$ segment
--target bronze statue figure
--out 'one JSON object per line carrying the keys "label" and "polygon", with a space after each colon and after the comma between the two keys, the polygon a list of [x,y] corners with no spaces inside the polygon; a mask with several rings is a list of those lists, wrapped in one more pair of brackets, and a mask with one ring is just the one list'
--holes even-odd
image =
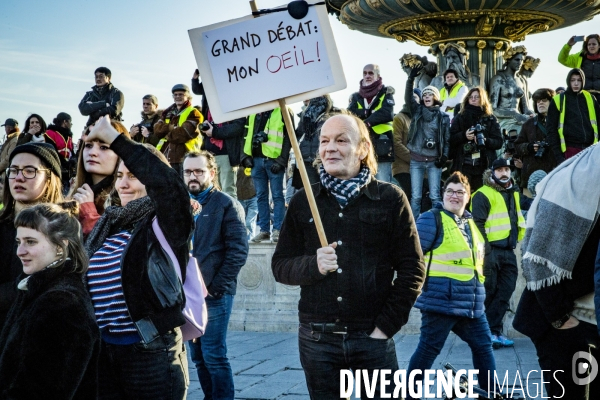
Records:
{"label": "bronze statue figure", "polygon": [[[442,49],[443,59],[445,63],[444,68],[440,68],[440,73],[448,69],[452,69],[458,72],[460,80],[470,89],[480,85],[480,76],[471,72],[466,64],[469,57],[468,51],[461,45],[453,43],[441,44],[439,49]],[[444,85],[444,78],[442,75],[438,75],[433,79],[431,84],[436,87],[441,89]]]}
{"label": "bronze statue figure", "polygon": [[432,80],[438,72],[437,63],[428,60],[426,56],[421,56],[409,53],[403,55],[400,59],[401,66],[404,72],[408,75],[413,67],[422,66],[423,68],[415,79],[414,88],[417,88],[421,90],[430,85]]}

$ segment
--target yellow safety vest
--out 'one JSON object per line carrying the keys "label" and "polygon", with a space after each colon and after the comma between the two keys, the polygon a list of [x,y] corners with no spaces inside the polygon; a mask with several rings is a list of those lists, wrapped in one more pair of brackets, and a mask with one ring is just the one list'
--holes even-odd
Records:
{"label": "yellow safety vest", "polygon": [[[265,157],[272,158],[276,158],[281,155],[284,138],[284,129],[285,125],[282,119],[281,108],[275,108],[271,113],[263,131],[268,135],[267,142],[262,143],[262,152]],[[250,156],[252,155],[252,137],[253,137],[256,114],[254,114],[249,117],[249,122],[246,127],[247,131],[244,148],[244,153]]]}
{"label": "yellow safety vest", "polygon": [[[197,137],[186,142],[185,145],[188,152],[199,151],[201,150],[202,140],[201,134]],[[193,105],[184,109],[179,115],[178,126],[181,127],[186,120],[189,115],[194,109]],[[162,138],[158,143],[156,147],[159,151],[162,149],[163,145],[167,142],[167,138]],[[199,124],[203,123],[203,117],[201,113],[200,116]],[[168,117],[165,121],[166,124],[169,124],[170,120]]]}
{"label": "yellow safety vest", "polygon": [[[560,118],[558,128],[558,134],[560,139],[561,149],[562,153],[566,152],[566,143],[564,138],[564,134],[563,130],[566,111],[566,95],[564,98],[562,108],[560,102],[560,94],[553,96],[556,106],[560,113]],[[589,114],[590,120],[594,133],[594,144],[598,142],[598,129],[595,110],[591,94],[585,90],[581,91],[585,98]]]}
{"label": "yellow safety vest", "polygon": [[[485,231],[489,242],[497,241],[509,237],[511,228],[511,223],[506,203],[500,192],[488,186],[484,185],[472,195],[480,192],[486,196],[491,206],[489,214],[485,224]],[[520,196],[517,190],[514,195],[517,216],[518,234],[518,241],[522,240],[525,234],[525,221],[520,208]]]}
{"label": "yellow safety vest", "polygon": [[447,91],[447,90],[445,86],[440,90],[440,101],[443,101],[442,102],[447,98],[453,98],[457,95],[459,90],[463,87],[465,86],[463,82],[459,80],[454,86],[450,92],[449,97]]}
{"label": "yellow safety vest", "polygon": [[[375,133],[380,135],[389,132],[393,130],[393,125],[391,121],[386,123],[385,123],[374,126],[372,128]],[[383,102],[387,93],[385,93],[379,98],[379,102],[376,107],[371,110],[374,112],[378,110],[382,107]],[[358,102],[357,103],[358,109],[363,109],[362,103]]]}
{"label": "yellow safety vest", "polygon": [[429,268],[428,276],[435,277],[444,277],[454,279],[460,281],[468,281],[473,278],[475,269],[477,272],[479,281],[483,283],[485,279],[483,272],[483,268],[485,249],[485,242],[481,234],[471,218],[468,222],[471,231],[472,247],[470,247],[465,238],[459,229],[455,221],[444,212],[440,212],[443,231],[443,240],[440,246],[431,252],[427,252],[424,256],[425,265],[428,265],[431,256],[431,264]]}

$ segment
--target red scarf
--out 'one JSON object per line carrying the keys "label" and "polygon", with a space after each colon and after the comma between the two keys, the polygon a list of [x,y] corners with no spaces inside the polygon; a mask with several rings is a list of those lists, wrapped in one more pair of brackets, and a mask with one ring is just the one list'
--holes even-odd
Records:
{"label": "red scarf", "polygon": [[600,52],[599,52],[594,55],[589,54],[589,53],[586,55],[587,59],[595,61],[595,60],[599,60],[600,58]]}
{"label": "red scarf", "polygon": [[367,86],[363,86],[363,80],[360,81],[360,85],[359,94],[361,96],[367,100],[370,104],[374,96],[376,96],[383,86],[382,79],[380,76],[376,81],[371,84]]}

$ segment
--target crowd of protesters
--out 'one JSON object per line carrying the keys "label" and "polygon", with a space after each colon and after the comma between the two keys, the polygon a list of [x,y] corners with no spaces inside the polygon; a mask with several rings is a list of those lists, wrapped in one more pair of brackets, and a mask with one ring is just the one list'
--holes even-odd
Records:
{"label": "crowd of protesters", "polygon": [[[184,398],[189,384],[186,350],[182,337],[184,294],[174,270],[164,269],[158,236],[164,236],[180,265],[187,265],[190,257],[197,258],[207,289],[208,326],[205,335],[188,343],[206,398],[234,399],[233,376],[227,357],[226,335],[238,274],[248,255],[248,242],[271,241],[278,244],[273,259],[273,272],[278,282],[300,285],[300,354],[311,398],[333,398],[342,368],[398,368],[392,338],[406,322],[411,306],[422,312],[421,340],[408,368],[429,369],[452,330],[470,345],[476,367],[483,371],[495,370],[494,349],[513,345],[502,323],[519,274],[514,248],[526,237],[526,211],[540,209],[542,200],[531,201],[544,178],[543,195],[548,198],[555,171],[568,170],[577,154],[593,159],[585,149],[598,142],[600,62],[598,35],[587,36],[580,53],[569,55],[574,38],[560,51],[559,61],[573,69],[566,74],[566,89],[539,88],[532,95],[534,114],[529,114],[516,139],[507,142],[484,87],[467,85],[452,67],[440,74],[444,87],[415,84],[424,66],[405,68],[408,75],[401,112],[394,116],[394,88],[384,85],[378,64],[366,64],[358,91],[351,96],[346,111],[334,106],[329,94],[305,100],[295,131],[302,153],[294,157],[283,114],[292,112],[278,108],[221,124],[215,122],[197,69],[189,86],[181,83],[172,86],[173,103],[162,110],[153,94],[142,97],[141,121],[128,129],[120,122],[126,98],[112,83],[112,73],[106,66],[95,69],[95,85],[81,100],[78,111],[89,118],[79,143],[73,143],[71,115],[61,111],[48,125],[40,114],[29,114],[21,131],[15,117],[4,122],[6,136],[0,152],[1,193],[0,230],[0,398]],[[560,311],[549,310],[550,294],[559,293],[546,287],[565,280],[545,277],[528,285],[514,325],[534,340],[543,369],[558,369],[562,361],[547,355],[565,331],[580,326],[572,305],[585,292],[567,285],[559,294]],[[321,247],[295,162],[301,155],[331,245]],[[344,362],[338,337],[340,333],[355,341],[354,362]],[[577,278],[594,282],[593,256],[581,257]],[[548,328],[532,330],[526,313],[542,307]],[[593,225],[579,244],[595,255],[599,235]],[[202,96],[201,106],[193,106],[193,94]],[[356,262],[363,263],[361,271],[352,271]],[[582,337],[595,331],[586,325]]]}

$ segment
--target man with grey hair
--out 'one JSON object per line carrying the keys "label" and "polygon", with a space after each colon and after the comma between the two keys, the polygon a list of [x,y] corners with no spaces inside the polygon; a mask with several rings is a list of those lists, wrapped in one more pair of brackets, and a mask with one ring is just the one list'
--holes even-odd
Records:
{"label": "man with grey hair", "polygon": [[158,111],[158,101],[157,97],[151,94],[149,94],[144,96],[142,100],[143,104],[143,110],[141,113],[142,122],[132,125],[129,132],[132,139],[139,143],[149,143],[155,146],[158,144],[159,139],[154,134],[154,125],[159,121],[162,110]]}
{"label": "man with grey hair", "polygon": [[[397,186],[374,179],[373,174],[377,167],[367,127],[361,120],[351,115],[336,115],[326,121],[320,131],[319,156],[322,162],[319,171],[320,181],[311,186],[322,221],[325,234],[331,244],[322,248],[304,189],[297,192],[291,199],[272,260],[272,269],[276,281],[289,285],[300,285],[301,291],[299,306],[299,353],[311,399],[332,399],[340,397],[340,370],[345,369],[364,369],[372,376],[373,370],[384,369],[396,372],[398,365],[393,337],[407,321],[409,314],[424,281],[424,262],[415,225],[406,196]],[[378,385],[376,399],[381,398]]]}
{"label": "man with grey hair", "polygon": [[379,66],[375,64],[368,64],[363,69],[363,78],[360,82],[360,86],[359,91],[354,93],[350,98],[348,110],[362,120],[368,128],[378,162],[378,171],[376,178],[383,181],[392,183],[392,172],[391,165],[394,160],[393,141],[393,130],[392,123],[394,116],[394,100],[393,95],[395,91],[392,87],[387,87],[383,84]]}
{"label": "man with grey hair", "polygon": [[185,154],[192,151],[199,151],[201,144],[199,125],[203,118],[201,113],[191,105],[192,96],[188,86],[184,84],[177,84],[172,89],[174,103],[161,113],[160,118],[154,126],[154,132],[159,141],[155,147],[164,154],[173,168],[177,170],[181,176],[182,170],[182,162]]}

